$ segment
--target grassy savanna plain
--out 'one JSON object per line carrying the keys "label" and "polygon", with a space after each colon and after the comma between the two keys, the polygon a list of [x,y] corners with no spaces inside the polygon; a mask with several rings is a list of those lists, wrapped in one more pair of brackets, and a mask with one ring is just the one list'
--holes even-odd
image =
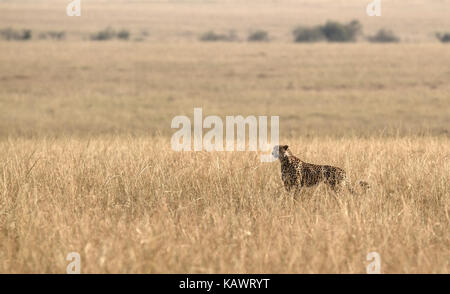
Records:
{"label": "grassy savanna plain", "polygon": [[[82,21],[67,17],[57,6],[66,1],[0,1],[0,26],[29,27],[35,30],[65,30],[69,35],[66,41],[0,42],[0,273],[65,273],[68,253],[75,251],[81,254],[81,272],[89,273],[366,273],[367,253],[375,251],[380,254],[382,273],[450,273],[450,245],[449,235],[450,155],[450,49],[429,36],[449,25],[440,6],[447,1],[415,1],[416,6],[405,8],[400,1],[384,6],[383,27],[393,28],[407,42],[379,45],[362,42],[347,44],[291,44],[289,33],[296,24],[319,24],[329,18],[346,21],[357,17],[368,31],[380,28],[375,20],[365,17],[365,3],[353,1],[286,1],[245,4],[234,2],[166,2],[153,3],[114,1],[107,8],[99,1],[84,3]],[[202,107],[205,115],[280,115],[280,143],[289,144],[294,153],[307,162],[337,165],[347,170],[352,184],[363,179],[371,184],[371,190],[352,195],[344,191],[336,195],[323,186],[307,190],[295,198],[283,190],[278,163],[261,163],[256,152],[173,152],[170,145],[172,118],[177,115],[193,116],[193,107]],[[267,29],[275,38],[269,43],[200,43],[197,36],[208,29],[234,29],[243,36],[253,27]],[[133,32],[148,28],[150,39],[140,42],[92,42],[82,38],[107,26],[130,28]],[[344,14],[331,13],[340,7]]]}

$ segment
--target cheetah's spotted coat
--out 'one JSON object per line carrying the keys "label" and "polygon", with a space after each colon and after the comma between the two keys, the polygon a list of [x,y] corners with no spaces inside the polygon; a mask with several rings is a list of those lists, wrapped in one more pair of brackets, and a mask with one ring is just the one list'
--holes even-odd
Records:
{"label": "cheetah's spotted coat", "polygon": [[272,155],[280,160],[282,180],[287,191],[295,190],[299,190],[303,187],[310,187],[318,184],[322,182],[328,185],[335,191],[339,190],[340,187],[346,185],[346,172],[341,168],[328,165],[319,165],[307,163],[292,155],[287,145],[276,145],[273,150]]}

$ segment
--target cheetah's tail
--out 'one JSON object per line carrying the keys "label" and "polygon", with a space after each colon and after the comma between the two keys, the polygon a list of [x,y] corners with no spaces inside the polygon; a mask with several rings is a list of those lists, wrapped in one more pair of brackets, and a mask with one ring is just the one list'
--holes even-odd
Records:
{"label": "cheetah's tail", "polygon": [[371,188],[369,183],[365,181],[359,181],[359,184],[363,189],[365,191],[369,190]]}
{"label": "cheetah's tail", "polygon": [[[366,191],[370,189],[370,186],[368,182],[364,181],[359,181],[358,183],[361,188],[362,188],[363,192],[363,193],[368,192]],[[346,183],[346,187],[349,192],[354,195],[358,194],[351,186],[349,183]]]}

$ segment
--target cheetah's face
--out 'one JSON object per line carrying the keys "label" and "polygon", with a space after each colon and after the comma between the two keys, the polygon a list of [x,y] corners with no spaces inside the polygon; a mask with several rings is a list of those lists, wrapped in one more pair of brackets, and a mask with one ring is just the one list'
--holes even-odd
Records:
{"label": "cheetah's face", "polygon": [[272,156],[274,156],[276,158],[284,157],[286,153],[288,150],[288,145],[275,145],[272,152]]}

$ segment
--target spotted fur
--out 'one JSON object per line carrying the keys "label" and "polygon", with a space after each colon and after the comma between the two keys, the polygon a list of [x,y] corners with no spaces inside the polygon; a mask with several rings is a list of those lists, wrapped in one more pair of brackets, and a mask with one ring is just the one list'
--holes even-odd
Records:
{"label": "spotted fur", "polygon": [[[338,167],[327,165],[318,165],[305,162],[294,156],[290,151],[288,145],[278,145],[274,147],[272,154],[274,157],[278,158],[281,164],[281,175],[286,191],[299,190],[303,187],[309,187],[317,185],[322,182],[326,184],[335,191],[338,191],[341,187],[346,186],[346,172],[342,169]],[[360,182],[360,186],[369,185],[365,182]],[[350,192],[354,193],[352,189],[347,186]]]}

